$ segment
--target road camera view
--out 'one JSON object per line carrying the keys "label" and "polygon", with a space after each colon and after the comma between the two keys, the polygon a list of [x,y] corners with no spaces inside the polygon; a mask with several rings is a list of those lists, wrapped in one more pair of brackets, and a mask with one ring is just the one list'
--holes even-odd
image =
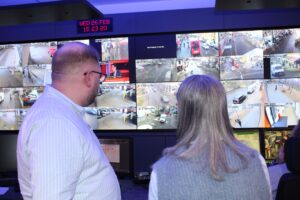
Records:
{"label": "road camera view", "polygon": [[266,80],[266,84],[267,88],[266,89],[267,99],[269,103],[293,103],[300,102],[300,79],[296,78],[291,78],[293,79],[278,79]]}
{"label": "road camera view", "polygon": [[51,84],[52,80],[51,79],[51,65],[49,64],[47,65],[34,65],[24,66],[22,71],[23,75],[23,86],[44,86],[48,84]]}
{"label": "road camera view", "polygon": [[274,54],[298,53],[300,53],[300,29],[282,29],[278,30],[266,30],[263,32],[265,48],[264,53],[265,55]]}
{"label": "road camera view", "polygon": [[259,127],[261,128],[265,127],[264,107],[260,104],[253,104],[249,105],[228,105],[228,112],[230,120],[232,127],[237,128],[255,128]]}
{"label": "road camera view", "polygon": [[219,32],[220,54],[220,76],[221,80],[225,80],[238,79],[242,80],[245,79],[264,79],[263,58],[263,35],[262,31],[240,31],[238,32]]}
{"label": "road camera view", "polygon": [[161,82],[176,81],[177,79],[176,59],[142,59],[140,60],[136,60],[136,81],[139,82],[144,82],[149,83],[153,82],[153,83],[157,82]]}
{"label": "road camera view", "polygon": [[263,80],[238,80],[234,81],[222,81],[222,83],[225,89],[227,97],[227,101],[228,105],[238,104],[243,105],[247,104],[248,105],[254,104],[258,104],[262,103],[263,98],[265,98],[263,92],[264,94],[263,89],[264,85],[263,84]]}
{"label": "road camera view", "polygon": [[218,46],[218,35],[217,31],[212,33],[197,33],[181,34],[177,34],[176,36],[177,50],[177,58],[185,58],[205,56],[205,57],[212,56],[218,56],[219,47]]}
{"label": "road camera view", "polygon": [[294,78],[290,79],[274,79],[266,81],[266,107],[265,109],[268,120],[270,127],[285,127],[298,124],[296,123],[300,118],[300,79]]}
{"label": "road camera view", "polygon": [[152,59],[136,60],[136,78],[137,82],[144,83],[150,82],[154,83],[159,82],[180,82],[189,76],[197,74],[205,74],[213,76],[219,79],[219,66],[217,57],[196,57],[198,58],[175,59]]}
{"label": "road camera view", "polygon": [[94,129],[104,130],[117,129],[136,129],[137,122],[136,105],[136,95],[135,84],[101,84],[97,95],[94,103],[90,105],[86,109],[86,118],[90,126]]}
{"label": "road camera view", "polygon": [[89,106],[96,107],[118,107],[121,105],[124,107],[136,107],[136,91],[135,84],[101,84],[94,104],[93,104]]}
{"label": "road camera view", "polygon": [[128,37],[123,37],[121,38],[110,38],[100,39],[96,39],[96,43],[101,43],[102,57],[102,61],[117,60],[127,60],[129,59],[128,48]]}
{"label": "road camera view", "polygon": [[220,56],[233,56],[237,55],[252,56],[259,55],[257,54],[263,55],[263,47],[264,49],[263,40],[263,33],[260,29],[255,31],[249,31],[227,32],[220,32],[219,35],[220,52]]}
{"label": "road camera view", "polygon": [[173,129],[177,127],[177,108],[176,93],[178,89],[180,83],[173,82],[175,83],[145,83],[137,84],[137,105],[138,125],[138,129]]}
{"label": "road camera view", "polygon": [[123,106],[125,107],[89,107],[85,108],[86,111],[85,118],[87,122],[90,126],[92,128],[95,130],[117,130],[136,129],[137,123],[137,116],[136,107],[127,107]]}
{"label": "road camera view", "polygon": [[292,53],[290,54],[280,54],[270,55],[270,68],[271,78],[300,78],[300,53]]}
{"label": "road camera view", "polygon": [[43,91],[43,87],[29,87],[25,88],[0,88],[0,110],[3,109],[7,110],[12,109],[23,108],[27,108],[31,107],[41,94]]}
{"label": "road camera view", "polygon": [[221,81],[225,89],[227,97],[228,109],[230,120],[233,127],[238,128],[263,127],[265,127],[264,106],[265,96],[263,88],[264,84],[263,80],[238,80],[234,81]]}
{"label": "road camera view", "polygon": [[14,67],[0,66],[0,87],[22,87],[23,85],[22,67]]}
{"label": "road camera view", "polygon": [[0,88],[0,110],[6,110],[18,108],[22,108],[22,99],[20,95],[21,94],[23,93],[23,88]]}
{"label": "road camera view", "polygon": [[22,55],[22,45],[20,44],[9,44],[5,45],[0,45],[0,67],[14,67],[21,66]]}
{"label": "road camera view", "polygon": [[264,79],[263,59],[262,55],[253,55],[252,57],[246,56],[241,56],[221,57],[220,60],[220,76],[221,80],[225,80],[238,79],[242,80],[245,79]]}
{"label": "road camera view", "polygon": [[34,43],[26,44],[22,45],[22,66],[32,65],[51,64],[52,60],[52,58],[57,48],[57,43],[55,42],[46,42],[42,43]]}
{"label": "road camera view", "polygon": [[34,65],[47,64],[51,64],[52,58],[57,48],[57,43],[53,41],[51,42],[28,43],[20,44],[18,44],[0,45],[0,66],[13,67],[21,66]]}

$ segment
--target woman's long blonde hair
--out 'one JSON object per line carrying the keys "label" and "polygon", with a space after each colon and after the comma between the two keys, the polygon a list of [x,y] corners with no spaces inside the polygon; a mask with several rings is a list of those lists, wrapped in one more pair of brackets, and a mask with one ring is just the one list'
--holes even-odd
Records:
{"label": "woman's long blonde hair", "polygon": [[177,131],[178,141],[176,145],[164,150],[164,155],[169,156],[174,156],[187,159],[201,154],[204,148],[206,149],[211,175],[216,180],[221,180],[224,178],[219,175],[219,171],[232,172],[236,170],[230,168],[225,152],[225,146],[229,147],[238,157],[241,161],[243,168],[247,167],[248,163],[248,157],[239,149],[240,145],[235,139],[233,135],[233,131],[230,122],[227,109],[227,105],[226,94],[223,86],[219,81],[212,77],[204,75],[194,75],[185,79],[180,86],[177,93],[178,107],[178,124]]}

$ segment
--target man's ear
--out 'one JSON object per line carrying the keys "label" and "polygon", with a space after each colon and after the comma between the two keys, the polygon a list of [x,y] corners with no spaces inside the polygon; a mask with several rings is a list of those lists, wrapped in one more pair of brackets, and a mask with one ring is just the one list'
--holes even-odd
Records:
{"label": "man's ear", "polygon": [[84,84],[89,88],[92,87],[92,80],[91,73],[87,73],[84,77],[83,80]]}

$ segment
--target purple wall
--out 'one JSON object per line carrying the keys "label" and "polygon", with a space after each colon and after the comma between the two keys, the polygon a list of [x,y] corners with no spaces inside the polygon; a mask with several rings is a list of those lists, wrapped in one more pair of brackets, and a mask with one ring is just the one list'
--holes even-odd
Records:
{"label": "purple wall", "polygon": [[295,27],[300,26],[299,15],[300,17],[300,9],[268,10],[219,12],[214,10],[213,8],[209,8],[205,9],[178,10],[170,11],[164,11],[137,13],[123,14],[107,15],[106,17],[113,17],[113,32],[96,34],[76,34],[76,21],[67,21],[55,23],[34,24],[0,27],[0,42],[4,43],[9,42],[56,39],[69,38],[76,38],[94,36],[110,36],[123,35],[172,32],[206,31],[220,30],[241,29],[275,28],[276,27]]}

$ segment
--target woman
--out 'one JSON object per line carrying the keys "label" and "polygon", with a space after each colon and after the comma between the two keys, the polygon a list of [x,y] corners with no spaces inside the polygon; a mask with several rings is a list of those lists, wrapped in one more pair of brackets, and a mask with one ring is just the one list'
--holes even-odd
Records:
{"label": "woman", "polygon": [[178,124],[177,131],[178,141],[176,145],[164,150],[164,156],[154,164],[149,189],[149,200],[157,199],[162,200],[166,199],[179,200],[186,199],[190,200],[207,199],[267,199],[271,199],[271,192],[269,179],[267,173],[267,169],[263,159],[258,152],[245,146],[234,138],[228,115],[226,95],[224,88],[220,82],[212,77],[204,75],[193,75],[184,80],[179,89],[177,94],[178,106]]}

